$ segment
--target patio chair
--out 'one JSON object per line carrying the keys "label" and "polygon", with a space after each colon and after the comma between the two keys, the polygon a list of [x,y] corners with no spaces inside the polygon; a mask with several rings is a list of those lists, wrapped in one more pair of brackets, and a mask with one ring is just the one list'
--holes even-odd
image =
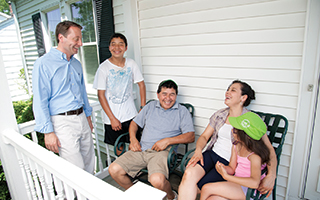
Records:
{"label": "patio chair", "polygon": [[[275,151],[277,158],[277,174],[278,172],[278,165],[279,167],[281,153],[288,127],[288,121],[284,116],[276,114],[266,113],[261,112],[257,111],[252,111],[259,115],[264,121],[267,126],[267,134],[269,139],[275,150]],[[268,195],[266,194],[262,195],[261,196],[259,191],[255,189],[249,188],[246,195],[246,200],[250,200],[250,198],[256,200],[262,200]],[[189,161],[191,157],[190,154],[194,152],[195,149],[193,149],[186,153],[181,162],[180,168],[182,172],[183,174],[185,170],[185,167]],[[274,188],[272,192],[272,196],[273,200],[276,200],[276,184],[277,178],[275,181]],[[262,170],[262,174],[266,172],[268,168],[264,168],[266,169]]]}
{"label": "patio chair", "polygon": [[[277,158],[277,172],[276,172],[278,175],[278,169],[280,161],[280,157],[282,152],[282,149],[287,131],[288,127],[288,121],[284,116],[275,114],[265,113],[256,111],[252,111],[254,112],[260,116],[264,121],[267,126],[267,134],[269,139],[275,150],[275,151]],[[260,200],[264,199],[267,195],[268,194],[260,195],[260,194],[258,190],[252,189],[248,189],[247,193],[246,198],[248,200],[251,198],[255,200]],[[276,200],[276,192],[277,178],[276,178],[273,191],[272,192],[272,196],[273,200]]]}
{"label": "patio chair", "polygon": [[[168,163],[169,174],[175,173],[177,175],[181,177],[183,176],[179,173],[176,173],[175,170],[180,164],[182,159],[184,155],[177,152],[176,151],[179,144],[177,144],[172,146],[169,152],[168,157],[167,159]],[[127,151],[128,151],[129,144],[121,141],[122,138],[124,137],[128,137],[128,134],[130,133],[124,133],[118,137],[115,143],[114,148],[115,155],[118,157]],[[193,117],[194,113],[194,108],[191,104],[187,103],[179,103],[182,105],[186,107],[189,111],[192,117]],[[140,176],[143,174],[148,173],[147,169],[145,168],[140,171],[142,172],[137,175]],[[187,153],[188,151],[188,144],[182,144],[185,148],[185,152],[183,153]],[[139,178],[139,180],[146,182],[148,181]],[[152,99],[147,102],[147,104],[152,101],[155,101]],[[117,149],[120,152],[121,153],[117,154]]]}

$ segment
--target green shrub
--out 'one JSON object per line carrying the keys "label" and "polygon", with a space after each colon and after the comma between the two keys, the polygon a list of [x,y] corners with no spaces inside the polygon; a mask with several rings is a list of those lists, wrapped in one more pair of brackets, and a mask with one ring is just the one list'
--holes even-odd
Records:
{"label": "green shrub", "polygon": [[29,100],[23,101],[17,101],[13,102],[13,105],[16,118],[18,124],[19,124],[33,120],[34,120],[34,117],[32,109],[32,104],[33,98],[32,96]]}
{"label": "green shrub", "polygon": [[[18,124],[19,124],[33,120],[34,120],[34,117],[32,107],[33,98],[32,96],[29,100],[23,101],[17,101],[13,102],[13,105],[16,118]],[[37,132],[38,142],[42,147],[45,147],[44,140],[44,135],[40,133]],[[25,135],[27,138],[32,139],[32,138],[30,133]]]}
{"label": "green shrub", "polygon": [[5,175],[2,167],[1,160],[0,162],[0,200],[6,200],[11,199],[11,198],[8,188],[6,181]]}

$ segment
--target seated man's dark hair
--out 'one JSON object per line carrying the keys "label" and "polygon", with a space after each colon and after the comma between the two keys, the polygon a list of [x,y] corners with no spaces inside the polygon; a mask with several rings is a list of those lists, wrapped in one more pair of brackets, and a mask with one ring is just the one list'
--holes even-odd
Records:
{"label": "seated man's dark hair", "polygon": [[126,37],[122,34],[120,33],[115,33],[110,37],[109,42],[109,46],[113,38],[119,38],[123,40],[125,44],[125,46],[128,46]]}
{"label": "seated man's dark hair", "polygon": [[157,93],[160,93],[162,88],[171,88],[175,89],[177,95],[178,93],[178,87],[176,83],[172,80],[168,79],[170,80],[165,80],[160,83],[158,87]]}

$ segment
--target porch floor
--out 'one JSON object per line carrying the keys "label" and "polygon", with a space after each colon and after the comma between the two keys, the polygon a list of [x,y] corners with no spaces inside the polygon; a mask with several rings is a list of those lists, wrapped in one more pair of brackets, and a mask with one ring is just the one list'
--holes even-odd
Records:
{"label": "porch floor", "polygon": [[[169,180],[173,189],[173,190],[178,191],[178,188],[181,181],[181,178],[179,176],[175,174],[171,174],[169,178]],[[113,180],[111,176],[109,176],[104,179],[103,180],[117,188],[122,190],[123,191],[125,190],[120,186]],[[141,177],[147,179],[147,175],[144,175]],[[196,199],[197,200],[199,200],[199,194]],[[178,171],[177,173],[179,173]]]}

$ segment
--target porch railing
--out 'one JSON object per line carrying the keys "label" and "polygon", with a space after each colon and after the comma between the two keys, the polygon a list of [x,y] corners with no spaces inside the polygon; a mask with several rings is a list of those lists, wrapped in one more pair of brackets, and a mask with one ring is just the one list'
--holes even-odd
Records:
{"label": "porch railing", "polygon": [[13,147],[17,157],[21,172],[27,195],[26,199],[42,199],[49,200],[57,199],[61,200],[68,199],[74,199],[76,195],[78,200],[92,199],[106,199],[106,195],[111,199],[117,199],[122,196],[124,196],[122,191],[88,173],[54,154],[16,132],[12,130],[10,131],[4,131],[3,135],[5,144],[10,145]]}
{"label": "porch railing", "polygon": [[[100,144],[99,136],[98,123],[98,117],[101,116],[103,111],[99,103],[100,102],[96,102],[91,104],[92,109],[93,107],[92,116],[92,121],[94,128],[94,133],[93,137],[95,145],[97,156],[96,154],[98,164],[98,168],[94,171],[96,171],[95,176],[96,176],[101,179],[103,179],[109,175],[108,171],[108,167],[105,168],[103,166],[103,162],[101,154],[101,146],[104,146],[107,154],[107,166],[111,165],[111,158],[108,144],[102,143],[104,144]],[[32,121],[26,122],[18,125],[20,133],[20,134],[25,135],[29,133],[31,133],[32,140],[36,143],[38,143],[38,138],[36,133],[34,130],[35,122],[33,119]]]}
{"label": "porch railing", "polygon": [[[97,155],[98,165],[95,176],[92,175],[70,163],[37,144],[38,142],[37,134],[33,130],[35,123],[36,122],[32,121],[19,125],[20,134],[11,128],[2,132],[4,144],[12,149],[11,155],[15,155],[20,169],[14,173],[21,174],[24,188],[22,188],[27,195],[26,199],[38,199],[51,200],[56,199],[63,200],[67,199],[74,200],[76,196],[78,200],[91,199],[89,200],[116,199],[162,199],[165,195],[165,193],[141,182],[140,181],[124,192],[102,180],[100,180],[109,175],[107,168],[103,168],[97,126],[97,117],[102,110],[99,104],[97,103],[91,105],[94,111],[92,116],[92,120],[94,125],[94,138]],[[111,163],[110,155],[108,146],[106,146],[107,156],[107,163]],[[31,133],[33,142],[22,135]]]}

